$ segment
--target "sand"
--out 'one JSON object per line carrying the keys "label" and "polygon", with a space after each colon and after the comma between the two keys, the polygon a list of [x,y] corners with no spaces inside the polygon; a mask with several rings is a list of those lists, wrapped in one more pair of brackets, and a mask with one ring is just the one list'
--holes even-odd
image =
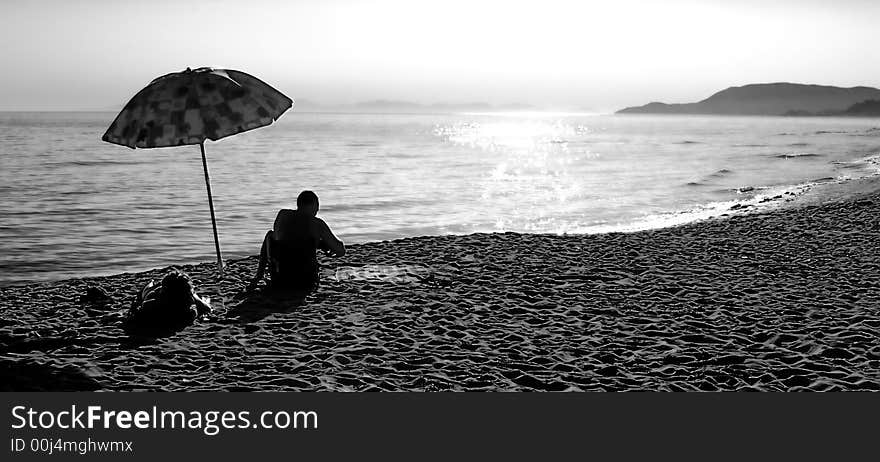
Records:
{"label": "sand", "polygon": [[[225,279],[214,280],[212,264],[180,267],[194,278],[199,293],[211,297],[216,313],[182,330],[156,334],[123,330],[122,319],[138,288],[165,270],[2,288],[0,298],[0,386],[4,390],[246,390],[428,391],[729,390],[880,390],[880,194],[866,193],[856,198],[643,232],[577,236],[493,234],[415,238],[352,246],[344,259],[325,260],[321,290],[300,301],[294,297],[242,292],[257,265],[254,257],[229,262]],[[103,287],[112,300],[80,300],[88,287]]]}

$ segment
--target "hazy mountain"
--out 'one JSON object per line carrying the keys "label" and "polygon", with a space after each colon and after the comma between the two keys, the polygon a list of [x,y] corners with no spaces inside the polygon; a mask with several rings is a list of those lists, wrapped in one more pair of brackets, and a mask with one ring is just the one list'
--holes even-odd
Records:
{"label": "hazy mountain", "polygon": [[352,106],[357,109],[368,110],[378,110],[382,111],[387,110],[409,110],[422,108],[421,104],[405,101],[385,100],[376,100],[356,103]]}
{"label": "hazy mountain", "polygon": [[450,112],[473,111],[486,111],[499,110],[486,103],[481,103],[474,102],[470,103],[436,103],[429,106],[428,109],[435,110],[439,112]]}
{"label": "hazy mountain", "polygon": [[725,89],[697,103],[673,104],[653,102],[643,106],[625,108],[616,112],[622,114],[707,114],[730,115],[798,115],[829,114],[844,111],[855,104],[870,100],[880,100],[880,89],[865,87],[841,88],[841,87],[787,83],[771,83],[769,84],[753,84]]}
{"label": "hazy mountain", "polygon": [[515,111],[536,110],[534,106],[526,104],[514,103],[494,106],[484,102],[458,103],[436,103],[428,105],[407,101],[381,99],[361,102],[347,105],[321,105],[311,101],[296,99],[295,108],[301,112],[341,112],[396,113],[437,113],[470,112]]}

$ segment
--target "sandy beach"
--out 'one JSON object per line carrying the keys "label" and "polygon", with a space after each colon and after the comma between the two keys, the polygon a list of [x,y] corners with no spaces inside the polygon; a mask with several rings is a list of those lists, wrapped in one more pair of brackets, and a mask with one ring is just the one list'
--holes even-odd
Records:
{"label": "sandy beach", "polygon": [[[642,232],[568,236],[506,233],[414,238],[351,246],[344,259],[324,260],[321,290],[304,299],[243,290],[256,267],[256,257],[229,262],[225,279],[214,280],[212,264],[179,267],[193,276],[198,292],[211,298],[216,313],[180,331],[159,334],[124,330],[122,321],[137,289],[166,270],[2,288],[0,292],[0,374],[3,390],[292,390],[381,391],[776,390],[880,390],[880,193],[862,193],[853,198]],[[101,287],[110,300],[81,298],[89,287]]]}

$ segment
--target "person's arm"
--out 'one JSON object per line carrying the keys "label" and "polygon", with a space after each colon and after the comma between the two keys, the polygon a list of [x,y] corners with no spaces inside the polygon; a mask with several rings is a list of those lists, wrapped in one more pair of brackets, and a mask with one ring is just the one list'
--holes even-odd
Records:
{"label": "person's arm", "polygon": [[269,231],[264,238],[261,248],[260,253],[257,270],[255,275],[251,282],[250,282],[245,290],[249,292],[255,290],[259,282],[263,278],[264,272],[269,263],[270,244],[275,231]]}
{"label": "person's arm", "polygon": [[195,306],[199,316],[213,311],[211,306],[209,302],[203,299],[196,294],[194,289],[191,289],[191,294],[192,300]]}
{"label": "person's arm", "polygon": [[130,311],[135,312],[141,310],[146,295],[156,284],[154,280],[150,280],[137,294],[135,301],[131,304]]}
{"label": "person's arm", "polygon": [[328,250],[331,256],[340,257],[345,256],[345,247],[342,241],[336,237],[325,222],[319,218],[315,218],[318,237],[320,246],[321,242]]}
{"label": "person's arm", "polygon": [[138,296],[138,305],[135,310],[138,315],[143,315],[151,312],[161,306],[159,299],[162,293],[162,288],[161,283],[151,280]]}

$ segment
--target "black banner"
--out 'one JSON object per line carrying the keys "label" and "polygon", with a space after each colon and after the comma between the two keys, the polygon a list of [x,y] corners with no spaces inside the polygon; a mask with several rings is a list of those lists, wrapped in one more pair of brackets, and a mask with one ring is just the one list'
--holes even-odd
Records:
{"label": "black banner", "polygon": [[840,459],[873,452],[880,398],[877,394],[608,394],[401,393],[397,394],[278,393],[2,393],[4,460],[143,460],[221,457],[226,460],[257,456],[264,460],[333,460],[351,456],[411,460],[451,457],[464,460],[507,457],[551,460],[575,457],[626,459],[636,457],[712,458],[734,455],[762,460],[770,454],[825,456]]}

